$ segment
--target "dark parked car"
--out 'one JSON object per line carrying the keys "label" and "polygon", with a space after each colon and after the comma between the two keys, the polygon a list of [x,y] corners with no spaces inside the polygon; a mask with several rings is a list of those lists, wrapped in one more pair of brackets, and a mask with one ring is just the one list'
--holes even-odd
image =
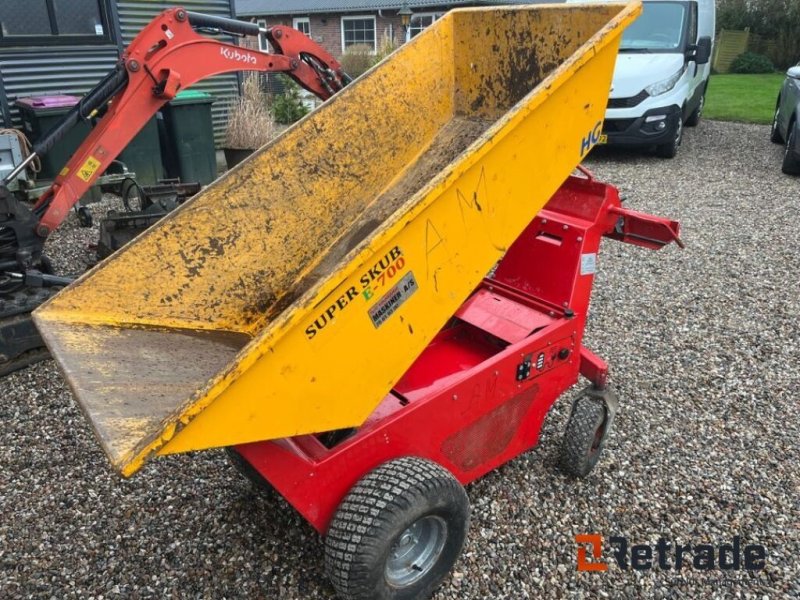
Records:
{"label": "dark parked car", "polygon": [[771,130],[771,141],[785,145],[782,169],[785,174],[800,175],[800,62],[798,65],[789,69],[780,91],[777,102]]}

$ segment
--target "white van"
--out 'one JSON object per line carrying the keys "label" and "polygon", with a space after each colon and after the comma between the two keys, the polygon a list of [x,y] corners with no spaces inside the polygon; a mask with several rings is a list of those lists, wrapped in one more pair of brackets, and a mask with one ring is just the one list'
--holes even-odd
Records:
{"label": "white van", "polygon": [[644,0],[642,15],[626,29],[622,38],[600,143],[627,146],[655,146],[657,155],[666,158],[674,158],[681,142],[684,124],[691,127],[698,124],[703,109],[710,70],[710,60],[715,29],[715,0]]}
{"label": "white van", "polygon": [[625,146],[655,147],[658,155],[665,158],[674,158],[681,142],[684,124],[692,127],[700,121],[710,70],[710,60],[715,29],[715,0],[643,0],[643,13],[623,33],[604,124],[598,143]]}

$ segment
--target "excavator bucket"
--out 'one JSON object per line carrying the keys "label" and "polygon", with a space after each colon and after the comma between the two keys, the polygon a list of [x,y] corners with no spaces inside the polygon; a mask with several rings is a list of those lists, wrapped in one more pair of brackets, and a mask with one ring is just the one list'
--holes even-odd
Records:
{"label": "excavator bucket", "polygon": [[496,7],[454,10],[320,107],[36,311],[35,321],[114,466],[126,477],[135,472],[147,457],[359,426],[598,140],[622,29],[641,11],[639,3]]}

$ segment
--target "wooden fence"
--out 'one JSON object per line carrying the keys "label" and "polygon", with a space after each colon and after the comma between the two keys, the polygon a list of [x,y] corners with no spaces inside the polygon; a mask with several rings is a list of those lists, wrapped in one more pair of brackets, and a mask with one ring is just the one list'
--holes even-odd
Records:
{"label": "wooden fence", "polygon": [[729,72],[731,64],[736,57],[747,51],[756,52],[760,54],[771,55],[775,49],[775,40],[769,40],[747,30],[741,31],[722,29],[716,38],[714,54],[712,58],[712,68],[719,73],[725,73]]}

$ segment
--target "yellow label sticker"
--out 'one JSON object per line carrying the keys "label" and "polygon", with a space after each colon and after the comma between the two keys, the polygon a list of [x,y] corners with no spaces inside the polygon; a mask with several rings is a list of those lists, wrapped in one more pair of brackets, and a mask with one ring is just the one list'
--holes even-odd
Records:
{"label": "yellow label sticker", "polygon": [[100,166],[101,162],[92,156],[90,156],[78,170],[77,176],[83,181],[88,183]]}
{"label": "yellow label sticker", "polygon": [[69,168],[66,166],[65,165],[59,173],[59,176],[64,177],[69,173]]}

